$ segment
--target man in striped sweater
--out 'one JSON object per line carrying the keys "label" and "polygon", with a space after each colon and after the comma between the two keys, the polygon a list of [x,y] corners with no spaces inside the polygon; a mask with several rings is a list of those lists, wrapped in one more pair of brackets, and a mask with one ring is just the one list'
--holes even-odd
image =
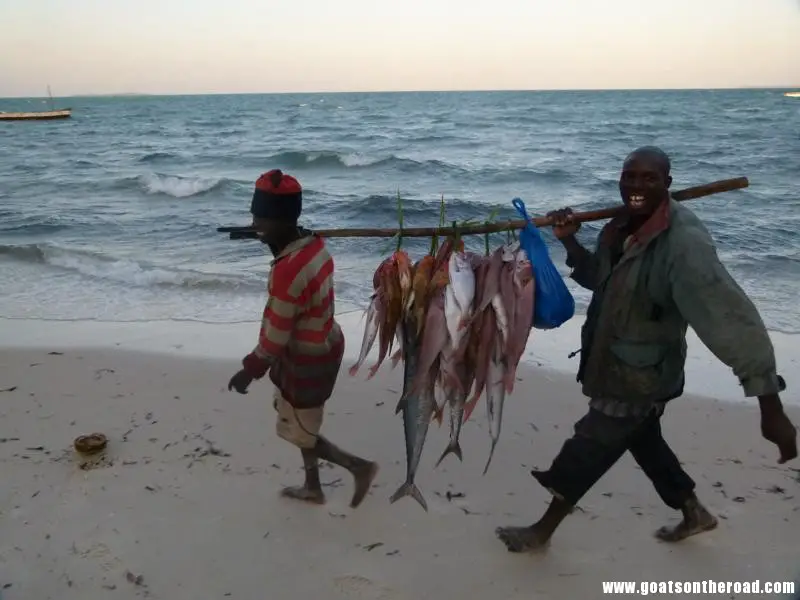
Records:
{"label": "man in striped sweater", "polygon": [[300,448],[305,470],[304,486],[283,488],[284,497],[320,504],[325,501],[319,478],[318,460],[322,459],[346,468],[355,478],[355,490],[350,505],[355,508],[363,501],[378,470],[376,463],[354,456],[340,449],[320,435],[325,403],[332,395],[341,365],[345,342],[343,334],[335,319],[334,264],[322,238],[297,226],[302,207],[302,189],[296,179],[275,169],[264,174],[257,180],[251,207],[253,222],[263,242],[269,246],[274,256],[268,282],[268,297],[256,348],[243,359],[243,368],[230,379],[228,388],[244,394],[252,381],[261,378],[268,372],[275,387],[274,406],[277,413],[277,432],[280,437]]}

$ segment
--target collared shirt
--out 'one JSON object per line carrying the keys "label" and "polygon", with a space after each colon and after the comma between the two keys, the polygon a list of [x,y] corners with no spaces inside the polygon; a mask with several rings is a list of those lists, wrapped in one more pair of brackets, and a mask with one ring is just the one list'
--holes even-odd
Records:
{"label": "collared shirt", "polygon": [[257,345],[254,352],[257,357],[270,364],[270,378],[287,401],[297,408],[310,408],[320,406],[332,395],[341,365],[345,340],[339,325],[335,320],[334,263],[322,238],[312,234],[303,237],[290,244],[272,261],[268,284],[269,297],[265,307]]}

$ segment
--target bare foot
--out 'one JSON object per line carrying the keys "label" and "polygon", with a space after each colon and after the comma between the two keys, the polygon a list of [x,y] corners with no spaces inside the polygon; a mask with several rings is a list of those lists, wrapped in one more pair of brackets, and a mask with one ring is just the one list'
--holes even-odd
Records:
{"label": "bare foot", "polygon": [[496,535],[506,546],[509,552],[519,553],[524,552],[531,552],[544,550],[548,546],[550,538],[539,531],[535,525],[528,527],[498,527],[495,531]]}
{"label": "bare foot", "polygon": [[365,465],[357,468],[352,471],[355,479],[355,490],[350,504],[351,508],[355,508],[359,506],[364,499],[379,469],[378,463],[370,462]]}
{"label": "bare foot", "polygon": [[674,526],[664,526],[660,528],[655,532],[655,536],[659,539],[666,542],[677,542],[697,534],[715,529],[718,524],[717,519],[711,514],[699,503],[695,503],[691,508],[684,511],[684,517],[681,522]]}
{"label": "bare foot", "polygon": [[325,504],[325,497],[322,490],[311,490],[304,486],[294,486],[281,489],[281,496],[292,499],[320,505]]}

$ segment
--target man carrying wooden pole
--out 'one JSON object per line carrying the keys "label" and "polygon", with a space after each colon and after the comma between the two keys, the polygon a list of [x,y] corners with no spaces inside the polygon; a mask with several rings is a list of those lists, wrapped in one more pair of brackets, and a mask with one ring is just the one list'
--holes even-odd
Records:
{"label": "man carrying wooden pole", "polygon": [[323,239],[299,227],[297,222],[302,210],[302,188],[295,178],[276,169],[264,174],[257,180],[251,205],[254,227],[263,243],[269,247],[274,257],[268,283],[269,296],[263,314],[257,345],[242,361],[243,367],[230,380],[228,388],[244,395],[252,382],[268,374],[275,387],[273,404],[277,414],[276,434],[300,449],[305,471],[304,485],[283,488],[283,497],[323,505],[325,498],[321,485],[318,462],[324,460],[345,468],[353,475],[355,487],[350,507],[358,507],[367,494],[378,469],[377,464],[344,451],[320,434],[326,403],[332,395],[340,371],[345,342],[344,336],[335,317],[334,264]]}
{"label": "man carrying wooden pole", "polygon": [[541,549],[581,498],[628,450],[653,483],[661,499],[684,516],[676,526],[659,528],[655,536],[670,543],[716,527],[718,520],[705,509],[694,493],[695,485],[661,434],[661,417],[667,402],[683,394],[687,326],[691,326],[712,352],[732,369],[741,382],[745,396],[759,398],[762,437],[778,446],[780,464],[797,457],[796,431],[783,409],[779,394],[786,385],[777,373],[773,346],[757,309],[719,261],[711,236],[696,215],[670,196],[670,160],[661,149],[646,146],[631,153],[624,162],[618,187],[627,210],[610,221],[601,232],[594,253],[582,247],[575,236],[579,227],[568,208],[550,214],[555,233],[567,250],[573,280],[593,292],[582,334],[581,359],[577,377],[590,400],[588,413],[575,424],[575,435],[566,441],[548,470],[531,473],[554,497],[543,517],[529,527],[500,527],[495,532],[510,552]]}

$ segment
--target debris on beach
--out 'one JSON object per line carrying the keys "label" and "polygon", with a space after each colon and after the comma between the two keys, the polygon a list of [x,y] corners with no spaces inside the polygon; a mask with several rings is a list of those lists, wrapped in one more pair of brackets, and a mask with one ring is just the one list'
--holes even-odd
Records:
{"label": "debris on beach", "polygon": [[532,328],[534,305],[534,281],[532,265],[518,242],[513,239],[489,253],[488,239],[484,254],[468,251],[457,235],[449,238],[437,249],[437,240],[433,240],[430,252],[415,262],[400,248],[380,263],[373,276],[373,289],[365,315],[362,343],[357,361],[348,369],[351,376],[356,376],[377,341],[379,358],[369,369],[367,379],[372,378],[391,354],[390,369],[404,362],[403,390],[395,412],[402,413],[407,467],[406,480],[391,497],[391,502],[410,495],[427,511],[427,503],[414,481],[431,420],[442,425],[445,408],[448,412],[449,440],[435,466],[451,454],[463,461],[460,437],[463,424],[469,419],[480,400],[484,397],[490,434],[490,450],[483,474],[487,472],[500,436],[505,396],[513,392],[518,364],[523,354]]}
{"label": "debris on beach", "polygon": [[94,433],[87,435],[82,435],[76,438],[73,444],[77,452],[86,455],[94,455],[99,453],[106,449],[108,441],[107,436],[101,433]]}
{"label": "debris on beach", "polygon": [[142,575],[136,575],[130,571],[126,571],[125,577],[127,581],[138,587],[146,587],[144,580]]}

